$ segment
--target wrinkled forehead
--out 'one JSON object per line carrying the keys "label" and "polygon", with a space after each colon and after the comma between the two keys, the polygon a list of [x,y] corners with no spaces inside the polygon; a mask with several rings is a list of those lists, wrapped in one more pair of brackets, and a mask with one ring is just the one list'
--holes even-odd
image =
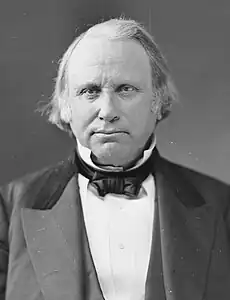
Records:
{"label": "wrinkled forehead", "polygon": [[86,77],[92,77],[96,76],[95,72],[102,71],[109,72],[113,71],[121,76],[128,77],[148,83],[151,78],[151,68],[149,58],[144,48],[137,42],[132,40],[110,39],[108,37],[101,35],[103,36],[89,36],[80,41],[80,42],[74,50],[69,61],[67,73],[68,73],[68,79],[72,81],[72,79],[83,81],[87,79]]}

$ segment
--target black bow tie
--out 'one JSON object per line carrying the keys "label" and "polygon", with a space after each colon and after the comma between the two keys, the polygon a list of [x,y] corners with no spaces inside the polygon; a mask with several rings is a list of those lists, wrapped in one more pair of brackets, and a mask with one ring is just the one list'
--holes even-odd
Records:
{"label": "black bow tie", "polygon": [[153,168],[153,154],[140,166],[134,169],[127,171],[117,172],[105,171],[96,169],[90,166],[83,161],[80,157],[78,153],[76,153],[75,161],[78,168],[79,173],[85,177],[89,179],[89,183],[94,187],[95,187],[99,195],[102,197],[109,193],[120,194],[124,195],[130,198],[134,198],[137,197],[140,191],[142,183],[148,176],[151,172]]}

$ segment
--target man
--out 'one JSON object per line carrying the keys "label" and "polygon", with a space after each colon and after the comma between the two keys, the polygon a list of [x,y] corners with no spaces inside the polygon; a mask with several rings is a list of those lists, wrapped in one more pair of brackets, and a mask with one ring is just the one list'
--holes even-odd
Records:
{"label": "man", "polygon": [[0,257],[1,275],[0,279],[2,299],[13,300],[130,300],[202,300],[227,300],[230,296],[230,268],[229,215],[230,189],[227,185],[209,177],[170,162],[159,155],[156,146],[155,128],[157,123],[167,116],[177,96],[164,58],[154,40],[141,25],[131,20],[113,19],[92,27],[73,41],[61,60],[53,98],[45,109],[51,122],[70,133],[76,140],[76,149],[71,157],[55,166],[49,167],[12,182],[1,189],[1,248]]}

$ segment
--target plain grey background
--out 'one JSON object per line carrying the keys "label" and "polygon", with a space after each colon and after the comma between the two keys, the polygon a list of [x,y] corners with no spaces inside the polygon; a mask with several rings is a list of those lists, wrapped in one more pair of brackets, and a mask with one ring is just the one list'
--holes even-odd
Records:
{"label": "plain grey background", "polygon": [[157,1],[147,0],[136,1],[132,0],[36,0],[1,0],[0,5],[0,169],[0,185],[26,173],[34,171],[64,158],[69,154],[74,144],[67,135],[61,132],[53,126],[47,124],[45,118],[34,112],[39,102],[48,100],[52,93],[58,60],[76,34],[86,29],[88,24],[93,24],[99,20],[125,15],[143,22],[155,37],[167,59],[180,94],[180,102],[174,108],[170,117],[159,125],[157,139],[161,153],[175,161],[216,177],[230,183],[230,56],[230,0],[192,0]]}

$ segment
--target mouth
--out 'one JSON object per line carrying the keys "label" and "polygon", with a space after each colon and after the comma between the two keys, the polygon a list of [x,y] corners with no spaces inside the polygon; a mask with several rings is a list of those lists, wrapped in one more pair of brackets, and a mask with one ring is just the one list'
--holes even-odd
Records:
{"label": "mouth", "polygon": [[122,130],[98,130],[94,132],[94,134],[109,135],[123,134],[127,134],[127,132]]}
{"label": "mouth", "polygon": [[93,133],[93,135],[95,135],[102,138],[117,137],[125,135],[129,134],[128,133],[128,132],[120,130],[98,130]]}

